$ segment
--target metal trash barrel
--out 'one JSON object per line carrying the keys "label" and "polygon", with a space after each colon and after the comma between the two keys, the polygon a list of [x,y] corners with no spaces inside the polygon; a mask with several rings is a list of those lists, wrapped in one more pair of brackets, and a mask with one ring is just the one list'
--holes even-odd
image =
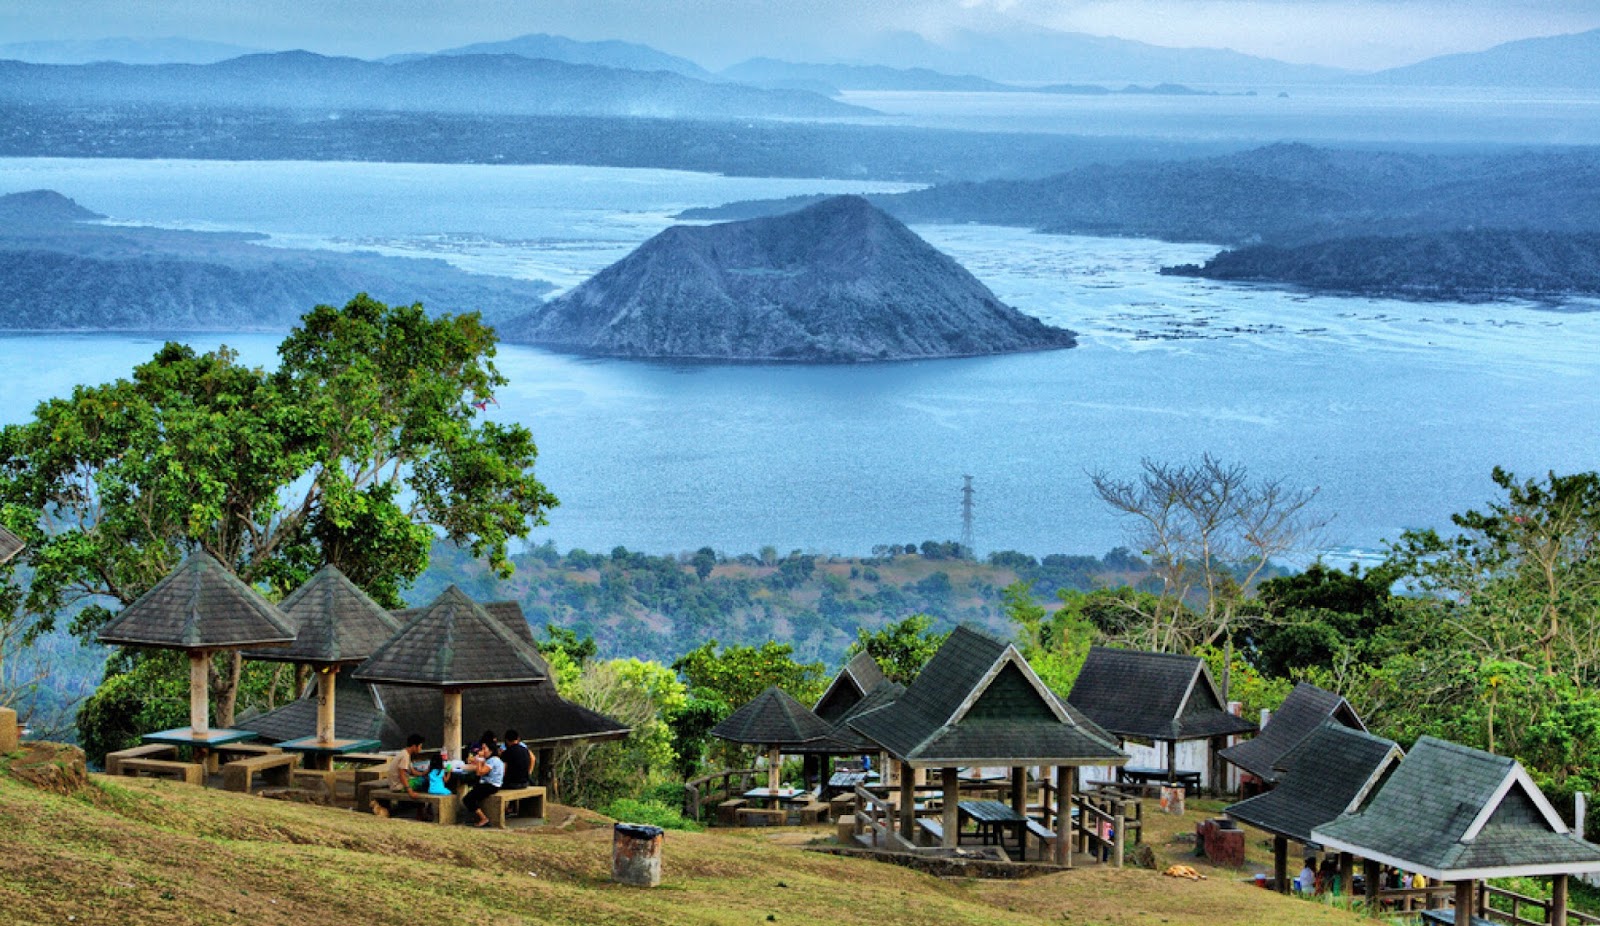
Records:
{"label": "metal trash barrel", "polygon": [[613,848],[613,880],[619,883],[650,888],[659,885],[661,876],[661,849],[664,839],[664,829],[659,826],[624,823],[618,823],[614,825]]}

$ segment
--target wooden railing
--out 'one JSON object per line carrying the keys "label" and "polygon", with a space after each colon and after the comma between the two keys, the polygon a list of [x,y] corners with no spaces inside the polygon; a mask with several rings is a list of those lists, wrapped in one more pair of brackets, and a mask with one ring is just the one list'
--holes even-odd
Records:
{"label": "wooden railing", "polygon": [[872,845],[876,848],[889,848],[899,851],[916,851],[916,847],[900,836],[895,829],[897,817],[896,804],[858,785],[854,788],[855,804],[853,813],[854,825],[853,833],[857,838],[869,829],[872,833]]}
{"label": "wooden railing", "polygon": [[[1478,882],[1477,906],[1481,917],[1510,926],[1549,926],[1551,901]],[[1450,907],[1454,902],[1454,884],[1441,883],[1422,888],[1380,889],[1377,896],[1381,911],[1406,912]],[[1567,922],[1579,926],[1593,926],[1600,923],[1600,917],[1568,909]],[[1354,896],[1351,901],[1360,902],[1363,898]],[[1498,900],[1505,909],[1492,905]]]}
{"label": "wooden railing", "polygon": [[[738,769],[713,773],[685,782],[684,815],[690,819],[699,821],[704,807],[708,804],[713,805],[743,793],[751,788],[756,775],[761,772],[756,769]],[[741,782],[736,791],[730,788],[730,782],[736,778]]]}

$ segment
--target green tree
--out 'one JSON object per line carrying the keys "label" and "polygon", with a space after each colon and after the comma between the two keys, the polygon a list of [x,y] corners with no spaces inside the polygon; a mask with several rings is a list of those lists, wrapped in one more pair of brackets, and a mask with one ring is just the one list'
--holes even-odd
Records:
{"label": "green tree", "polygon": [[889,680],[909,685],[948,637],[949,631],[934,631],[934,620],[930,615],[918,613],[885,625],[876,631],[858,628],[856,641],[850,645],[846,655],[864,652],[873,657]]}
{"label": "green tree", "polygon": [[793,646],[769,641],[759,646],[732,644],[720,647],[718,640],[712,639],[679,657],[672,665],[696,696],[713,698],[735,709],[751,700],[768,687],[775,685],[804,703],[812,703],[822,694],[824,665],[820,662],[800,663],[793,659]]}
{"label": "green tree", "polygon": [[[169,342],[128,377],[40,403],[31,421],[0,429],[0,506],[29,511],[38,541],[25,555],[32,574],[24,607],[46,629],[67,608],[84,603],[73,630],[90,639],[117,606],[132,602],[193,550],[209,551],[246,581],[281,595],[325,562],[335,564],[384,604],[399,606],[399,589],[423,571],[436,532],[467,547],[508,574],[507,540],[527,533],[557,501],[531,473],[537,450],[527,429],[478,419],[503,378],[493,366],[495,335],[476,315],[428,317],[420,305],[389,307],[360,295],[342,308],[318,306],[285,338],[275,372],[245,367],[227,347],[206,354]],[[241,669],[237,655],[222,662],[213,683],[218,724],[231,724]]]}
{"label": "green tree", "polygon": [[1019,581],[1002,589],[1002,609],[1016,629],[1022,653],[1045,684],[1063,695],[1070,691],[1099,633],[1086,611],[1093,597],[1075,590],[1059,589],[1057,594],[1063,605],[1053,613],[1031,595],[1032,583]]}

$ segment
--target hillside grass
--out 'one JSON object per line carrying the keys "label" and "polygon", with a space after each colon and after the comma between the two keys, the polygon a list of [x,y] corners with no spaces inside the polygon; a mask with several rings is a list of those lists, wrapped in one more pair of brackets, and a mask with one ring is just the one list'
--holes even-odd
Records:
{"label": "hillside grass", "polygon": [[793,843],[823,837],[824,830],[721,831],[667,834],[661,888],[643,891],[610,883],[609,826],[548,827],[498,832],[428,825],[153,781],[91,777],[89,785],[70,794],[44,793],[0,772],[0,908],[26,923],[135,924],[352,923],[403,920],[422,923],[502,922],[651,924],[868,923],[927,924],[1118,923],[1290,926],[1360,922],[1352,913],[1277,896],[1222,876],[1199,882],[1180,881],[1145,870],[1089,868],[1017,882],[947,881],[873,861],[808,852]]}

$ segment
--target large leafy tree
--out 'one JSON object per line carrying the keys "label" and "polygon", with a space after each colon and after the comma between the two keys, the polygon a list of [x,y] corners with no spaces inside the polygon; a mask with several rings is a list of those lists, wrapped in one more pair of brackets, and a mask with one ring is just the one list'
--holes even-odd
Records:
{"label": "large leafy tree", "polygon": [[915,614],[885,625],[878,630],[858,629],[856,641],[849,646],[847,657],[864,651],[877,662],[887,678],[898,683],[909,685],[948,637],[949,631],[934,630],[934,619],[927,614]]}
{"label": "large leafy tree", "polygon": [[[90,637],[117,607],[133,601],[192,551],[209,551],[245,580],[283,594],[324,563],[333,563],[384,604],[399,606],[399,591],[426,567],[430,543],[440,533],[509,574],[508,541],[540,523],[557,499],[532,475],[537,449],[527,429],[481,418],[504,379],[493,364],[496,336],[475,314],[430,318],[420,305],[390,307],[361,295],[343,307],[317,306],[284,340],[275,371],[247,367],[226,347],[206,354],[171,342],[126,377],[41,403],[31,421],[0,430],[0,504],[34,513],[27,562],[33,571],[24,607],[47,628],[55,615],[82,604],[73,630]],[[219,723],[231,723],[240,665],[236,656],[214,678]]]}

